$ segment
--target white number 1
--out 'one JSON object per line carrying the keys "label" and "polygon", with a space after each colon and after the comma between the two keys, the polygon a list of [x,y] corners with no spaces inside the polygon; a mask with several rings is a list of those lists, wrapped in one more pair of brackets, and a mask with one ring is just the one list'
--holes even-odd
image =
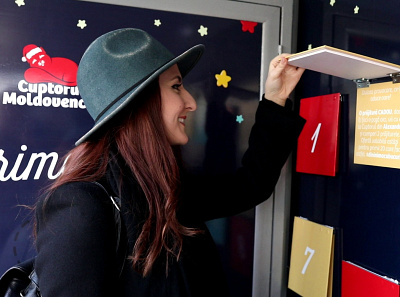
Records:
{"label": "white number 1", "polygon": [[307,245],[305,252],[304,256],[305,255],[310,254],[304,266],[303,265],[302,274],[306,274],[305,273],[310,262],[312,257],[313,257],[315,250],[310,248]]}
{"label": "white number 1", "polygon": [[311,153],[314,153],[318,138],[321,126],[321,123],[319,123],[312,137],[311,136],[311,140],[315,141],[313,143],[313,145],[311,151]]}

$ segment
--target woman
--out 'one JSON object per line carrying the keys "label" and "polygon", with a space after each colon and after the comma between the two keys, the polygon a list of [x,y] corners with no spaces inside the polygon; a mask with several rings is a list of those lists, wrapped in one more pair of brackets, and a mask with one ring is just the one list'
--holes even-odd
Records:
{"label": "woman", "polygon": [[[184,121],[196,107],[196,102],[183,86],[182,79],[198,61],[204,48],[201,44],[176,57],[145,32],[135,29],[122,29],[105,34],[94,41],[83,55],[78,72],[78,86],[88,111],[95,121],[94,127],[79,140],[76,146],[68,155],[63,174],[53,184],[48,195],[39,199],[36,210],[37,250],[36,270],[43,296],[227,296],[228,292],[215,245],[204,223],[208,220],[239,213],[255,206],[269,197],[273,190],[281,170],[304,124],[304,120],[284,107],[287,98],[305,70],[289,66],[283,54],[272,61],[265,87],[265,98],[260,103],[249,141],[249,147],[243,158],[243,166],[233,176],[190,176],[180,165],[177,147],[188,142]],[[110,200],[105,191],[92,181],[98,181],[112,195],[120,198],[123,227],[121,242],[123,248],[116,251],[117,239],[114,214]]]}

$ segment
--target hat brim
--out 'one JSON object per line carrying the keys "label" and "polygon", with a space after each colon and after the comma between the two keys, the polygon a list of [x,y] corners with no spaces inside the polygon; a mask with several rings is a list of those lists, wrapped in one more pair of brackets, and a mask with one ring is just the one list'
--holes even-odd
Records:
{"label": "hat brim", "polygon": [[155,71],[145,80],[138,86],[131,91],[116,102],[115,102],[113,106],[118,106],[115,108],[111,108],[100,117],[92,128],[75,143],[76,147],[80,144],[89,140],[93,135],[97,133],[112,119],[120,112],[126,108],[141,91],[162,73],[168,69],[175,64],[178,64],[179,69],[181,73],[182,77],[189,73],[191,69],[195,66],[201,57],[205,49],[204,45],[200,44],[191,48],[180,55],[171,60],[159,68]]}

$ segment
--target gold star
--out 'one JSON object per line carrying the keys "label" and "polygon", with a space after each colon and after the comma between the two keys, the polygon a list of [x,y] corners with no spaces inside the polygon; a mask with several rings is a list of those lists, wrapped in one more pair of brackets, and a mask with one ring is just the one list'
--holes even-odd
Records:
{"label": "gold star", "polygon": [[221,85],[225,88],[229,87],[228,86],[228,82],[231,81],[231,77],[227,75],[226,71],[224,70],[222,70],[220,74],[216,74],[215,77],[217,81],[217,86],[221,86]]}
{"label": "gold star", "polygon": [[15,2],[18,6],[19,7],[25,5],[24,0],[16,0]]}
{"label": "gold star", "polygon": [[84,29],[87,25],[85,20],[79,20],[77,26],[77,27],[81,27],[79,28]]}
{"label": "gold star", "polygon": [[158,27],[162,24],[161,23],[160,19],[156,19],[155,21],[154,19],[154,25]]}
{"label": "gold star", "polygon": [[208,28],[203,26],[204,25],[201,25],[199,30],[197,31],[199,32],[201,36],[207,35],[208,34],[207,29],[208,31]]}
{"label": "gold star", "polygon": [[358,14],[359,10],[359,8],[357,5],[354,9],[354,14]]}

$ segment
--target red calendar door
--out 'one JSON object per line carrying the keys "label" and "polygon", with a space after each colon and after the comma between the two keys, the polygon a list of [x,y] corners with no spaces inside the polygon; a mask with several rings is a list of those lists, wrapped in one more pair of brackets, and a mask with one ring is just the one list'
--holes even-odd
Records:
{"label": "red calendar door", "polygon": [[296,171],[306,173],[331,176],[335,176],[337,169],[338,157],[339,116],[341,95],[338,93],[314,97],[305,98],[300,101],[300,115],[307,121],[298,140]]}

